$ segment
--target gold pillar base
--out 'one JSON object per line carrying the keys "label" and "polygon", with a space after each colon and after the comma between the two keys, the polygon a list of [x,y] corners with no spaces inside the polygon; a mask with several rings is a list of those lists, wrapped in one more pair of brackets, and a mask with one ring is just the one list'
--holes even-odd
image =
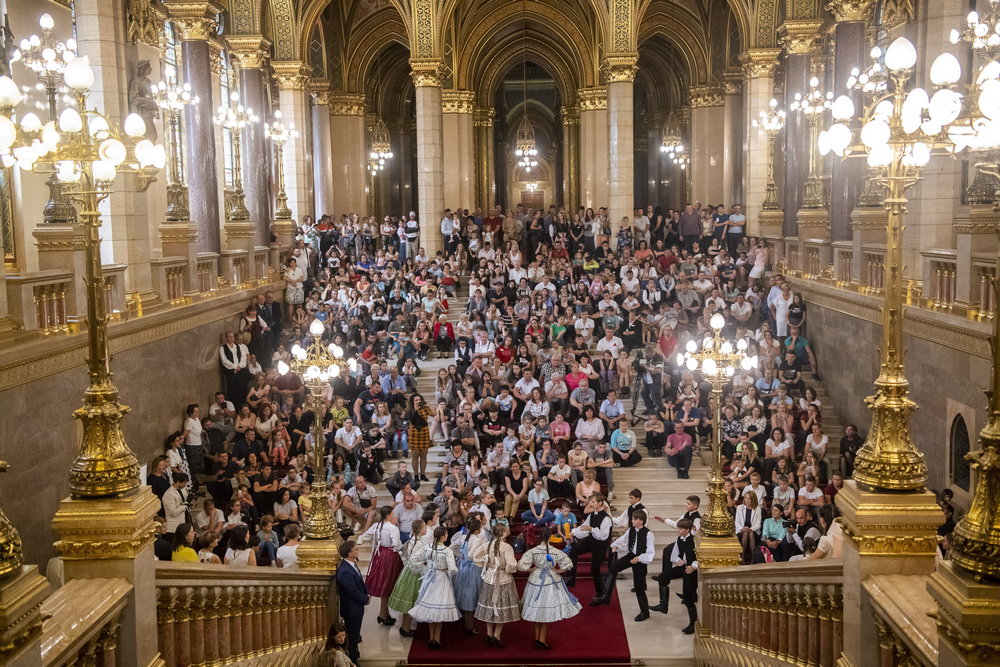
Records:
{"label": "gold pillar base", "polygon": [[829,241],[830,235],[830,222],[829,213],[826,208],[819,208],[817,209],[800,209],[796,214],[796,221],[798,228],[798,237],[800,241],[817,240]]}
{"label": "gold pillar base", "polygon": [[727,537],[714,537],[699,535],[696,540],[696,553],[700,571],[726,567],[735,567],[740,564],[742,547],[735,535]]}
{"label": "gold pillar base", "polygon": [[785,215],[783,211],[779,210],[761,210],[758,216],[759,236],[775,239],[783,237],[782,228]]}
{"label": "gold pillar base", "polygon": [[1000,587],[993,583],[981,583],[971,574],[952,562],[942,561],[928,583],[928,590],[938,604],[936,615],[939,641],[938,646],[940,667],[956,667],[960,665],[981,666],[1000,664]]}
{"label": "gold pillar base", "polygon": [[40,667],[42,663],[40,640],[42,621],[40,606],[43,600],[48,596],[50,587],[46,578],[40,575],[36,565],[24,565],[17,571],[8,576],[0,585],[0,644],[3,650],[0,654],[0,664],[19,667]]}
{"label": "gold pillar base", "polygon": [[227,220],[224,224],[224,229],[226,240],[226,250],[246,250],[252,255],[256,247],[256,230],[253,224],[249,221],[239,221]]}
{"label": "gold pillar base", "polygon": [[342,540],[339,533],[335,533],[331,539],[314,540],[306,539],[302,540],[297,550],[298,563],[300,568],[306,570],[335,572],[341,560],[339,550]]}
{"label": "gold pillar base", "polygon": [[292,219],[275,219],[273,222],[277,239],[276,243],[279,248],[291,248],[293,242],[296,224]]}

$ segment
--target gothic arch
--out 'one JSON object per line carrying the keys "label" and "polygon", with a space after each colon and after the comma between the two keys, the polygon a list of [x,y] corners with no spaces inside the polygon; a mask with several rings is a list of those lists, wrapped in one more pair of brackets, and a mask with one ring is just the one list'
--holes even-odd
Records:
{"label": "gothic arch", "polygon": [[345,91],[360,92],[363,88],[364,78],[373,65],[380,53],[393,44],[399,44],[409,49],[410,44],[405,27],[398,17],[386,12],[380,12],[363,20],[351,36],[348,49],[345,55]]}
{"label": "gothic arch", "polygon": [[558,43],[571,57],[560,57],[568,66],[577,87],[588,87],[596,85],[593,73],[595,69],[590,53],[591,40],[565,9],[558,6],[535,2],[523,6],[518,2],[509,2],[498,8],[491,9],[471,18],[462,34],[462,48],[456,53],[455,68],[456,88],[474,90],[472,84],[483,64],[496,55],[497,42],[508,49],[515,38],[511,35],[507,40],[493,40],[489,38],[519,27],[526,18],[529,23],[529,35],[532,31],[532,24],[544,26],[541,31],[535,26],[534,31],[543,35],[540,42],[547,50],[555,52],[554,44]]}
{"label": "gothic arch", "polygon": [[655,5],[656,10],[664,9],[667,11],[651,11],[640,26],[638,44],[642,45],[654,36],[661,36],[673,46],[682,57],[689,73],[690,84],[708,83],[710,75],[709,66],[711,55],[705,45],[704,35],[699,35],[693,27],[701,25],[700,18],[690,14],[676,5]]}
{"label": "gothic arch", "polygon": [[[476,91],[477,103],[481,106],[492,107],[494,103],[493,97],[500,83],[511,67],[521,62],[524,57],[524,48],[513,49],[507,44],[499,43],[492,46],[490,50],[483,54],[483,62],[488,64],[475,78],[467,81],[461,89]],[[575,102],[577,88],[582,87],[572,71],[572,65],[566,61],[565,54],[554,48],[550,42],[543,41],[545,36],[540,37],[529,32],[527,43],[529,58],[545,68],[554,79],[563,104],[570,105]]]}

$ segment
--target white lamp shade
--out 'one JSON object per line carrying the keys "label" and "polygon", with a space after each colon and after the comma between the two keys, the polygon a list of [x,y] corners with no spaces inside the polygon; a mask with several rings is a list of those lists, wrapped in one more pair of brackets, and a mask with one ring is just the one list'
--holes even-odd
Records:
{"label": "white lamp shade", "polygon": [[925,90],[918,87],[909,92],[906,97],[902,106],[901,115],[901,119],[903,131],[909,134],[918,130],[923,119],[923,111],[929,104],[929,98]]}
{"label": "white lamp shade", "polygon": [[852,132],[847,126],[841,123],[834,123],[826,132],[833,150],[840,153],[850,145],[852,138]]}
{"label": "white lamp shade", "polygon": [[950,89],[944,88],[936,92],[931,98],[929,104],[929,112],[931,119],[942,125],[947,125],[957,119],[961,112],[962,108],[962,94]]}
{"label": "white lamp shade", "polygon": [[65,83],[71,88],[78,91],[88,90],[93,84],[95,79],[94,70],[90,67],[88,56],[78,56],[72,60],[67,64],[64,76]]}
{"label": "white lamp shade", "polygon": [[352,358],[348,360],[348,367],[352,373],[356,371],[358,366],[357,361],[353,358]]}
{"label": "white lamp shade", "polygon": [[686,362],[686,366],[689,370],[693,371],[697,369],[698,364],[697,360],[693,358],[689,358]]}
{"label": "white lamp shade", "polygon": [[929,145],[919,142],[914,144],[911,151],[911,158],[914,164],[921,167],[927,164],[931,156]]}
{"label": "white lamp shade", "polygon": [[688,353],[693,353],[697,350],[697,346],[696,342],[692,339],[687,341],[685,348]]}
{"label": "white lamp shade", "polygon": [[146,124],[142,117],[135,113],[130,113],[125,119],[123,127],[126,134],[130,137],[137,139],[146,136]]}
{"label": "white lamp shade", "polygon": [[0,150],[7,151],[15,140],[17,135],[17,130],[12,121],[6,116],[0,114]]}
{"label": "white lamp shade", "polygon": [[718,372],[718,368],[715,360],[711,358],[707,358],[703,360],[702,368],[703,372],[709,375],[714,375]]}
{"label": "white lamp shade", "polygon": [[297,343],[295,343],[292,347],[290,351],[291,355],[296,357],[297,359],[299,351],[303,348]]}
{"label": "white lamp shade", "polygon": [[710,320],[710,325],[713,329],[717,330],[721,330],[725,325],[725,319],[723,315],[719,313],[715,313]]}
{"label": "white lamp shade", "polygon": [[825,156],[831,152],[832,148],[827,131],[823,130],[818,137],[817,144],[821,155]]}
{"label": "white lamp shade", "polygon": [[883,167],[888,165],[892,162],[893,156],[893,149],[885,143],[871,148],[867,160],[870,167]]}
{"label": "white lamp shade", "polygon": [[95,180],[108,182],[114,180],[117,173],[117,166],[113,163],[107,160],[96,160],[92,166],[92,172]]}
{"label": "white lamp shade", "polygon": [[83,120],[79,113],[73,107],[68,107],[62,111],[59,117],[59,127],[63,132],[72,133],[80,132],[83,127]]}
{"label": "white lamp shade", "polygon": [[117,166],[121,164],[125,159],[126,155],[126,150],[123,144],[116,139],[107,139],[100,144],[98,152],[101,159],[106,160]]}
{"label": "white lamp shade", "polygon": [[75,162],[67,160],[65,161],[59,161],[56,165],[56,176],[59,181],[64,182],[73,182],[79,179],[79,175],[76,170]]}
{"label": "white lamp shade", "polygon": [[144,139],[137,143],[134,149],[135,157],[141,167],[151,166],[154,158],[155,148],[151,141]]}
{"label": "white lamp shade", "polygon": [[724,341],[719,351],[724,354],[731,354],[733,350],[732,344],[728,341]]}
{"label": "white lamp shade", "polygon": [[42,123],[37,115],[33,113],[28,113],[21,118],[20,124],[23,131],[31,133],[39,131],[42,127]]}
{"label": "white lamp shade", "polygon": [[330,376],[337,376],[340,372],[340,367],[336,364],[331,364],[327,370]]}
{"label": "white lamp shade", "polygon": [[884,120],[874,119],[865,124],[861,130],[860,137],[863,144],[870,148],[886,145],[890,137],[891,133],[889,126]]}
{"label": "white lamp shade", "polygon": [[932,119],[927,119],[922,123],[920,128],[923,133],[929,136],[935,136],[942,132],[943,126]]}
{"label": "white lamp shade", "polygon": [[344,357],[344,350],[340,345],[332,344],[332,351],[335,357],[340,358]]}
{"label": "white lamp shade", "polygon": [[101,116],[94,116],[88,120],[88,128],[92,137],[99,140],[103,140],[109,137],[109,127],[107,121]]}
{"label": "white lamp shade", "polygon": [[325,329],[323,322],[318,319],[314,319],[311,323],[309,329],[310,333],[314,336],[319,336],[324,333]]}
{"label": "white lamp shade", "polygon": [[14,107],[19,104],[23,97],[17,86],[11,78],[7,76],[0,76],[0,107]]}
{"label": "white lamp shade", "polygon": [[909,40],[904,37],[899,37],[890,44],[885,53],[885,63],[887,68],[893,71],[900,71],[907,70],[913,67],[916,62],[917,54],[915,47]]}
{"label": "white lamp shade", "polygon": [[683,354],[679,353],[677,353],[675,361],[676,361],[676,365],[679,367],[684,365],[685,361]]}
{"label": "white lamp shade", "polygon": [[290,368],[287,363],[283,361],[278,361],[278,371],[280,375],[285,375],[289,373]]}
{"label": "white lamp shade", "polygon": [[832,116],[835,120],[849,120],[855,115],[855,106],[853,101],[848,95],[841,95],[834,100],[831,110]]}
{"label": "white lamp shade", "polygon": [[951,52],[946,52],[939,55],[932,64],[929,72],[929,76],[932,82],[938,86],[947,86],[956,83],[961,77],[962,73],[961,66],[957,58]]}
{"label": "white lamp shade", "polygon": [[155,144],[154,148],[152,164],[156,169],[162,169],[166,165],[167,157],[165,147],[160,144]]}
{"label": "white lamp shade", "polygon": [[988,118],[992,119],[1000,117],[1000,81],[992,80],[983,83],[980,94],[978,98],[978,106],[981,113]]}
{"label": "white lamp shade", "polygon": [[737,350],[741,351],[741,352],[746,350],[748,346],[746,339],[742,338],[737,341],[736,346]]}

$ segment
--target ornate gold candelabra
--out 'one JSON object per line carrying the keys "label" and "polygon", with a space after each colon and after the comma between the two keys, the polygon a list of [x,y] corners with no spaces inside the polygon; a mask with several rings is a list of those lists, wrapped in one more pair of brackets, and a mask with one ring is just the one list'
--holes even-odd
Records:
{"label": "ornate gold candelabra", "polygon": [[185,106],[198,103],[199,98],[191,94],[190,84],[178,85],[175,67],[167,65],[164,72],[165,80],[153,86],[153,98],[163,113],[168,136],[166,144],[169,164],[167,188],[167,205],[165,220],[172,222],[190,220],[190,213],[188,203],[188,189],[185,182],[185,176],[182,133],[180,118]]}
{"label": "ornate gold candelabra", "polygon": [[16,126],[12,118],[21,98],[13,80],[0,76],[0,158],[13,158],[22,169],[54,175],[62,185],[62,191],[78,205],[83,227],[86,262],[89,385],[85,393],[83,406],[73,413],[83,424],[81,451],[71,467],[69,488],[74,497],[102,497],[125,493],[140,486],[139,467],[121,432],[120,421],[129,409],[120,404],[110,369],[107,336],[108,319],[103,292],[104,282],[100,251],[100,202],[108,197],[118,172],[133,173],[139,177],[140,189],[147,187],[166,160],[165,149],[145,139],[145,122],[134,113],[125,118],[122,133],[103,115],[87,106],[87,94],[94,81],[94,73],[85,57],[74,56],[67,64],[64,75],[65,83],[75,92],[76,108],[68,107],[59,116],[58,129],[53,121],[42,127],[34,114],[25,114]]}
{"label": "ornate gold candelabra", "polygon": [[713,408],[713,458],[708,490],[709,505],[707,514],[702,517],[701,530],[706,536],[726,538],[734,536],[734,521],[726,507],[726,495],[722,473],[722,445],[721,416],[723,387],[730,382],[738,367],[748,370],[757,366],[758,360],[746,354],[747,344],[742,338],[735,346],[722,338],[722,330],[725,325],[725,317],[719,313],[712,315],[710,323],[714,334],[702,340],[700,348],[694,340],[689,340],[684,353],[678,353],[676,360],[678,366],[694,371],[699,369],[712,386],[710,402]]}
{"label": "ornate gold candelabra", "polygon": [[818,77],[812,77],[809,83],[811,89],[805,93],[796,93],[789,110],[805,114],[810,130],[809,157],[809,168],[801,204],[802,209],[819,209],[824,208],[826,204],[822,179],[819,173],[819,158],[817,152],[819,122],[825,112],[832,107],[833,92],[824,92],[819,89],[819,81]]}
{"label": "ornate gold candelabra", "polygon": [[275,215],[276,220],[291,220],[291,211],[288,207],[285,186],[283,152],[284,144],[290,139],[298,138],[299,134],[295,129],[293,124],[285,125],[282,120],[282,114],[280,110],[275,110],[273,123],[265,126],[265,135],[272,140],[275,147],[275,156],[277,167],[277,189]]}
{"label": "ornate gold candelabra", "polygon": [[769,211],[775,211],[780,210],[780,204],[777,198],[777,187],[774,175],[774,157],[776,138],[784,126],[786,115],[785,111],[778,108],[777,99],[771,98],[768,110],[759,112],[759,118],[752,121],[753,126],[766,134],[767,140],[768,173],[766,188],[766,195],[761,205],[762,210]]}
{"label": "ornate gold candelabra", "polygon": [[242,184],[241,149],[241,133],[244,128],[251,124],[258,122],[258,118],[250,108],[244,107],[240,100],[238,91],[233,91],[226,105],[219,105],[215,119],[216,124],[229,133],[232,142],[233,152],[233,194],[230,200],[230,205],[226,212],[226,220],[242,222],[250,220],[250,214],[245,204],[245,195]]}
{"label": "ornate gold candelabra", "polygon": [[310,325],[310,334],[314,339],[305,349],[297,344],[292,349],[292,365],[281,362],[278,368],[282,375],[293,372],[302,378],[310,393],[309,403],[314,415],[313,432],[313,454],[314,476],[311,486],[312,512],[304,527],[305,536],[310,540],[328,540],[335,548],[342,542],[329,506],[327,472],[324,458],[325,444],[322,422],[322,391],[332,377],[337,377],[340,371],[339,366],[344,363],[343,349],[335,345],[324,346],[322,339],[325,328],[322,322],[316,318]]}

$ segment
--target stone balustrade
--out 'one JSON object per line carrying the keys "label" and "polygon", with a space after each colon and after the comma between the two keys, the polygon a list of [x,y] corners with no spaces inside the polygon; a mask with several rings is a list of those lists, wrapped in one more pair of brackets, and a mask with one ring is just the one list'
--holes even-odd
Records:
{"label": "stone balustrade", "polygon": [[154,289],[160,296],[162,300],[171,305],[181,305],[185,303],[185,287],[188,283],[188,259],[184,257],[166,257],[151,260],[153,272],[153,281]]}
{"label": "stone balustrade", "polygon": [[862,280],[863,290],[865,293],[878,295],[882,293],[885,280],[885,268],[884,264],[885,254],[885,246],[871,245],[863,248],[863,271]]}
{"label": "stone balustrade", "polygon": [[77,312],[73,291],[71,285],[74,278],[69,270],[49,270],[18,274],[8,274],[5,279],[9,308],[25,331],[36,331],[46,335],[70,332],[70,320]]}
{"label": "stone balustrade", "polygon": [[114,667],[119,663],[117,651],[122,612],[131,597],[133,587],[125,579],[75,579],[68,582],[45,599],[41,606],[41,612],[44,618],[40,643],[42,664],[46,666],[78,665],[92,667]]}
{"label": "stone balustrade", "polygon": [[843,563],[839,560],[809,562],[777,563],[710,570],[702,573],[702,625],[694,643],[696,664],[704,666],[743,664],[766,665],[800,664],[833,667],[843,647],[842,598]]}
{"label": "stone balustrade", "polygon": [[927,589],[928,577],[917,575],[877,575],[866,579],[863,585],[873,608],[873,619],[879,636],[879,657],[872,662],[883,667],[929,667],[938,665],[938,632],[936,623],[930,611],[937,610],[937,605]]}
{"label": "stone balustrade", "polygon": [[324,645],[329,625],[334,620],[330,612],[333,577],[327,574],[266,568],[236,569],[220,565],[186,565],[163,562],[156,565],[158,640],[160,653],[167,666],[229,664],[240,661],[256,661],[260,664],[293,664],[306,666],[313,664]]}

